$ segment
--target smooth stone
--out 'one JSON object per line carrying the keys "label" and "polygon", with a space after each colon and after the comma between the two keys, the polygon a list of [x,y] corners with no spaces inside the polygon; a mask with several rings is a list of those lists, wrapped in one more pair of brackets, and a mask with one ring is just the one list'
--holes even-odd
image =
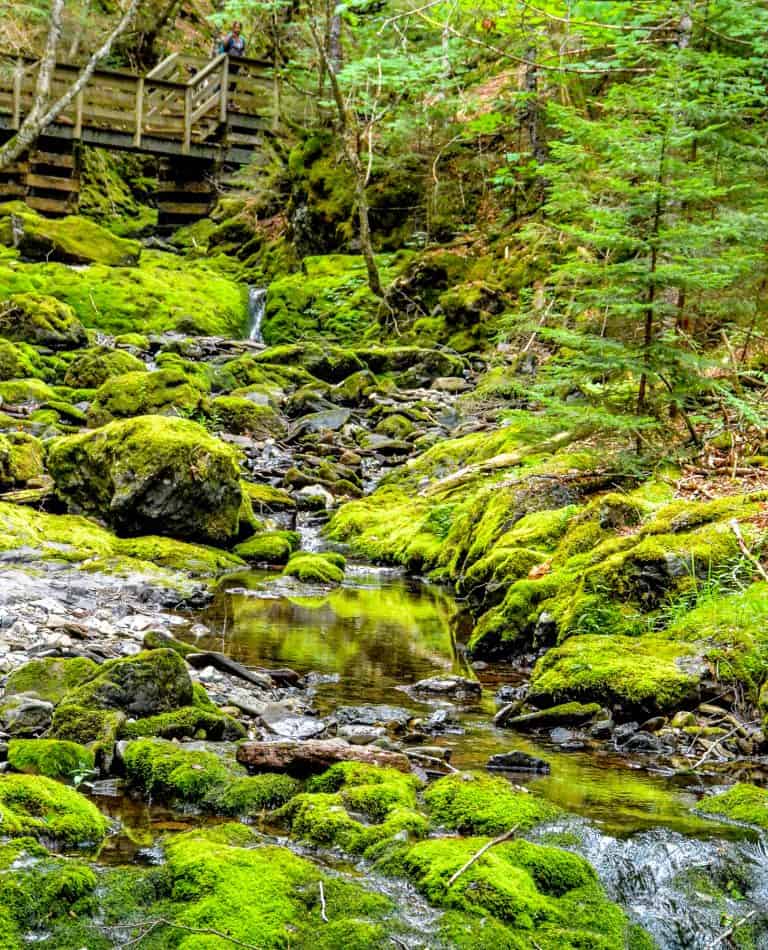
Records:
{"label": "smooth stone", "polygon": [[0,721],[5,731],[14,737],[35,735],[50,728],[54,708],[53,704],[27,694],[20,694],[8,698],[0,709]]}
{"label": "smooth stone", "polygon": [[405,754],[410,758],[417,759],[421,757],[426,757],[436,759],[447,762],[451,760],[452,749],[439,746],[426,746],[417,746],[405,749]]}
{"label": "smooth stone", "polygon": [[371,726],[385,725],[401,727],[405,727],[414,716],[410,711],[402,707],[379,704],[358,706],[340,706],[335,711],[335,715],[339,724],[349,724]]}
{"label": "smooth stone", "polygon": [[315,737],[324,732],[327,727],[326,721],[318,718],[299,714],[284,705],[277,703],[273,703],[266,706],[259,716],[261,723],[271,732],[283,738],[303,740]]}
{"label": "smooth stone", "polygon": [[663,743],[655,736],[650,733],[639,731],[630,737],[622,747],[622,751],[637,752],[660,752],[663,748]]}
{"label": "smooth stone", "polygon": [[410,688],[415,692],[448,697],[461,700],[479,698],[482,692],[482,688],[479,682],[456,675],[441,677],[432,677],[419,681]]}
{"label": "smooth stone", "polygon": [[544,760],[519,750],[510,751],[493,755],[488,760],[486,767],[492,770],[519,771],[530,771],[542,773],[549,773],[551,769],[549,764]]}
{"label": "smooth stone", "polygon": [[383,737],[385,737],[387,733],[385,728],[372,726],[360,725],[345,725],[339,727],[338,732],[339,737],[354,745],[368,745]]}

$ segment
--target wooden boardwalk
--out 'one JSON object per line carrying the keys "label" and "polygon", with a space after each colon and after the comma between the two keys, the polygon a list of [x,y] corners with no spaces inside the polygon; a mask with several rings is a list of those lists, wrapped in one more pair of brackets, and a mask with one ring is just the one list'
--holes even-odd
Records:
{"label": "wooden boardwalk", "polygon": [[[257,60],[220,55],[211,60],[172,54],[145,75],[105,69],[97,70],[73,103],[46,129],[37,151],[15,166],[0,173],[0,199],[22,197],[39,210],[57,213],[75,210],[80,186],[76,143],[155,155],[162,159],[158,205],[171,217],[198,217],[206,213],[213,196],[205,191],[223,165],[247,165],[267,135],[289,111],[294,122],[302,120],[301,110],[314,108],[308,100],[282,102],[268,63]],[[10,137],[32,107],[39,61],[21,57],[0,72],[0,141]],[[57,63],[52,86],[52,99],[65,92],[77,75],[80,67]]]}

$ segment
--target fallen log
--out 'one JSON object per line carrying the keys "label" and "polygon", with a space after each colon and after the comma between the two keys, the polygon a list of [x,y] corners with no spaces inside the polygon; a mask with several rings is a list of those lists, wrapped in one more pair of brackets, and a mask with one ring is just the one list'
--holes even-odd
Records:
{"label": "fallen log", "polygon": [[393,768],[403,772],[410,772],[409,758],[403,754],[366,746],[355,746],[337,739],[325,740],[287,740],[274,742],[248,741],[238,746],[237,761],[257,771],[274,771],[287,772],[300,776],[324,771],[338,762],[352,761],[376,766]]}
{"label": "fallen log", "polygon": [[186,654],[185,660],[196,669],[203,669],[210,666],[224,673],[240,679],[262,688],[271,688],[273,681],[267,673],[258,673],[250,670],[241,664],[221,653],[213,651]]}

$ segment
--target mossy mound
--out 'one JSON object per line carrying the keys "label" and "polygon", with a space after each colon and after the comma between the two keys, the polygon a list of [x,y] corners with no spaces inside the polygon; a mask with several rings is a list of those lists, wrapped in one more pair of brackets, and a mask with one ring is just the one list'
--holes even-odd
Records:
{"label": "mossy mound", "polygon": [[721,816],[736,821],[756,826],[768,832],[768,791],[746,783],[739,783],[726,791],[703,799],[696,806],[698,811],[715,816]]}
{"label": "mossy mound", "polygon": [[79,271],[58,263],[29,264],[12,260],[0,260],[0,284],[11,294],[29,293],[48,294],[71,307],[77,317],[85,326],[116,335],[135,333],[148,334],[174,331],[187,334],[241,338],[245,332],[247,304],[245,287],[206,262],[186,260],[173,255],[148,250],[137,267],[111,267],[96,263]]}
{"label": "mossy mound", "polygon": [[418,778],[389,769],[384,769],[352,763],[341,763],[309,783],[308,792],[297,795],[275,814],[275,819],[287,823],[293,837],[316,845],[339,848],[354,855],[372,852],[396,836],[421,837],[427,833],[428,822],[416,809],[416,797],[420,784]]}
{"label": "mossy mound", "polygon": [[496,930],[501,942],[489,946],[559,948],[613,950],[633,946],[651,947],[653,942],[635,943],[638,937],[622,910],[607,899],[591,866],[582,857],[557,849],[519,840],[499,845],[487,851],[451,884],[451,878],[491,839],[483,838],[438,838],[393,848],[379,863],[380,871],[408,877],[431,903],[479,917],[490,915],[510,930]]}
{"label": "mossy mound", "polygon": [[260,438],[278,438],[285,434],[285,424],[275,410],[269,406],[258,404],[248,399],[232,395],[217,397],[211,401],[210,408],[213,427],[227,432],[242,435],[249,435]]}
{"label": "mossy mound", "polygon": [[242,496],[236,453],[195,423],[186,420],[149,415],[126,421],[115,421],[93,432],[55,440],[49,449],[48,466],[60,497],[73,507],[101,517],[123,535],[160,534],[190,540],[221,543],[237,537]]}
{"label": "mossy mound", "polygon": [[149,415],[169,415],[187,417],[200,413],[205,403],[205,395],[190,379],[182,369],[173,367],[146,373],[143,366],[139,372],[132,372],[109,379],[99,388],[88,412],[88,424],[93,427],[101,426],[115,419]]}
{"label": "mossy mound", "polygon": [[124,760],[127,777],[132,786],[150,796],[168,801],[195,805],[210,813],[247,818],[283,805],[298,792],[299,784],[286,775],[269,774],[250,776],[234,760],[234,756],[224,757],[204,748],[180,746],[167,741],[146,739],[129,743],[125,749]]}
{"label": "mossy mound", "polygon": [[12,672],[8,678],[5,688],[5,695],[33,694],[46,701],[56,704],[60,702],[66,694],[94,676],[99,670],[98,664],[84,657],[72,658],[58,658],[48,657],[30,661]]}
{"label": "mossy mound", "polygon": [[331,552],[322,554],[306,553],[299,553],[292,556],[284,570],[285,575],[294,577],[303,583],[326,585],[338,585],[343,581],[346,562],[343,556]]}
{"label": "mossy mound", "polygon": [[87,335],[83,326],[69,305],[53,297],[38,293],[19,293],[9,295],[0,308],[0,334],[8,340],[46,346],[55,349],[72,349],[86,345]]}
{"label": "mossy mound", "polygon": [[259,513],[269,513],[287,510],[292,510],[296,508],[296,503],[292,496],[285,490],[261,483],[242,482],[243,488],[250,498],[254,510]]}
{"label": "mossy mound", "polygon": [[5,435],[0,434],[0,489],[17,488],[26,484],[34,479],[39,479],[44,472],[43,449],[42,443],[35,437],[27,434],[18,432]]}
{"label": "mossy mound", "polygon": [[145,371],[145,365],[140,359],[125,350],[96,347],[79,352],[68,365],[64,379],[65,385],[78,389],[99,389],[109,378]]}
{"label": "mossy mound", "polygon": [[55,779],[70,779],[75,775],[88,772],[94,768],[94,757],[92,751],[76,743],[51,739],[10,740],[8,751],[8,762],[15,771],[33,775],[41,775]]}
{"label": "mossy mound", "polygon": [[273,565],[285,565],[298,549],[300,542],[299,536],[296,532],[279,530],[258,534],[239,545],[234,549],[238,556],[251,563],[261,563]]}
{"label": "mossy mound", "polygon": [[[326,343],[323,344],[309,342],[282,345],[270,347],[253,356],[252,360],[259,366],[263,367],[268,364],[272,364],[276,367],[284,366],[301,367],[318,379],[332,383],[338,383],[350,375],[364,369],[365,365],[353,350]],[[248,374],[243,384],[260,381]],[[311,381],[308,376],[305,381]]]}
{"label": "mossy mound", "polygon": [[107,835],[108,821],[91,802],[74,790],[41,775],[1,775],[0,780],[0,834],[12,837],[28,836],[45,840],[49,839],[61,845],[71,847],[97,844]]}
{"label": "mossy mound", "polygon": [[24,258],[37,261],[56,261],[72,264],[98,263],[110,266],[137,265],[142,246],[137,242],[121,238],[92,221],[83,217],[69,216],[57,220],[42,217],[20,201],[0,205],[0,243],[16,248]]}
{"label": "mossy mound", "polygon": [[426,790],[424,799],[434,823],[464,834],[479,834],[498,835],[516,828],[521,831],[527,830],[539,823],[553,819],[562,814],[561,810],[549,802],[530,794],[514,790],[506,780],[477,773],[464,772],[449,775],[437,781]]}
{"label": "mossy mound", "polygon": [[158,536],[119,538],[93,521],[79,516],[53,515],[17,505],[0,502],[0,551],[10,552],[32,548],[40,559],[79,562],[87,569],[107,569],[111,572],[148,573],[154,571],[159,583],[170,583],[174,576],[155,567],[197,575],[208,576],[242,567],[243,562],[239,557],[216,548],[188,543]]}
{"label": "mossy mound", "polygon": [[14,379],[37,378],[46,378],[47,372],[44,362],[32,345],[23,343],[15,344],[6,339],[0,338],[0,382]]}

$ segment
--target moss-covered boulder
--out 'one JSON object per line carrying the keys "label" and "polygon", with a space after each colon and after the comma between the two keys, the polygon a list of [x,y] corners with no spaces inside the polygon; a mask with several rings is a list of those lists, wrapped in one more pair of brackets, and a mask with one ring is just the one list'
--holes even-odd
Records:
{"label": "moss-covered boulder", "polygon": [[8,296],[0,305],[0,336],[12,341],[41,345],[56,349],[73,349],[87,345],[87,336],[85,329],[70,306],[53,297],[38,293],[19,293]]}
{"label": "moss-covered boulder", "polygon": [[272,407],[258,404],[249,399],[236,396],[221,396],[212,400],[210,406],[212,420],[215,427],[229,433],[265,438],[279,438],[285,434],[285,423]]}
{"label": "moss-covered boulder", "polygon": [[346,562],[342,555],[330,552],[320,554],[299,552],[291,557],[284,570],[285,575],[294,577],[300,581],[308,584],[337,585],[343,581]]}
{"label": "moss-covered boulder", "polygon": [[144,416],[126,421],[115,421],[96,431],[55,440],[48,453],[48,466],[59,496],[76,510],[97,515],[124,535],[157,534],[221,544],[237,537],[242,497],[236,453],[194,422],[161,416]]}
{"label": "moss-covered boulder", "polygon": [[697,810],[705,814],[722,817],[735,821],[756,826],[764,831],[768,831],[768,790],[750,784],[739,783],[724,792],[702,799],[696,806]]}
{"label": "moss-covered boulder", "polygon": [[11,696],[25,694],[35,695],[41,699],[55,704],[59,703],[66,694],[94,676],[99,671],[99,665],[86,657],[70,658],[61,658],[47,657],[45,658],[32,660],[12,672],[8,678],[5,688],[5,696]]}
{"label": "moss-covered boulder", "polygon": [[478,834],[499,835],[513,828],[526,830],[544,821],[551,820],[561,815],[561,810],[551,803],[532,794],[514,789],[505,779],[493,777],[478,773],[462,772],[450,775],[435,782],[425,793],[425,803],[435,824],[466,834]]}
{"label": "moss-covered boulder", "polygon": [[94,756],[92,751],[79,744],[62,740],[48,739],[15,739],[10,741],[8,751],[8,763],[17,772],[34,775],[42,775],[54,779],[69,780],[78,774],[88,772],[94,768]]}
{"label": "moss-covered boulder", "polygon": [[101,426],[114,419],[148,415],[191,416],[201,411],[205,401],[205,395],[181,368],[175,367],[146,372],[142,365],[140,372],[132,372],[108,379],[98,390],[88,412],[88,424],[93,427]]}
{"label": "moss-covered boulder", "polygon": [[36,437],[20,432],[16,432],[5,435],[0,434],[0,489],[7,489],[20,487],[41,476],[44,470],[43,451],[42,443]]}
{"label": "moss-covered boulder", "polygon": [[99,844],[108,831],[108,821],[90,801],[76,791],[42,775],[1,775],[0,780],[0,835],[15,837],[27,836],[52,841],[60,845],[72,847]]}
{"label": "moss-covered boulder", "polygon": [[45,369],[42,359],[32,345],[21,343],[13,343],[6,339],[0,338],[0,381],[29,378],[44,377]]}
{"label": "moss-covered boulder", "polygon": [[64,381],[67,386],[77,389],[98,389],[110,378],[127,374],[144,371],[146,366],[139,358],[124,350],[101,346],[87,349],[76,355],[67,368]]}
{"label": "moss-covered boulder", "polygon": [[128,266],[137,265],[141,249],[139,242],[121,238],[87,218],[69,216],[57,220],[41,217],[20,201],[0,205],[0,243],[16,248],[23,257],[29,260],[46,262],[57,261],[72,264],[100,263],[111,266]]}
{"label": "moss-covered boulder", "polygon": [[298,549],[300,542],[299,536],[296,532],[278,530],[258,534],[234,548],[236,554],[248,562],[275,565],[285,565]]}

